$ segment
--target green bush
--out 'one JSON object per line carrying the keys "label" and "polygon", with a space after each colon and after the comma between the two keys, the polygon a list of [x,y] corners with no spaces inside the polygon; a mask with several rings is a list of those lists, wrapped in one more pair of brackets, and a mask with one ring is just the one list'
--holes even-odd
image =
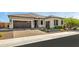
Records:
{"label": "green bush", "polygon": [[53,30],[55,28],[51,27],[50,30]]}
{"label": "green bush", "polygon": [[77,27],[77,30],[79,30],[79,27]]}
{"label": "green bush", "polygon": [[63,29],[63,27],[61,26],[56,26],[52,29]]}
{"label": "green bush", "polygon": [[75,28],[72,28],[72,30],[77,30],[77,27],[73,27]]}

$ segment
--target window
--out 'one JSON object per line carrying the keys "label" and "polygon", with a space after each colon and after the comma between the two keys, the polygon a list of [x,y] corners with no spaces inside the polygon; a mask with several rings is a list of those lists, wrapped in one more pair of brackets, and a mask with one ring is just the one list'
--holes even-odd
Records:
{"label": "window", "polygon": [[58,25],[58,20],[56,20],[56,25]]}
{"label": "window", "polygon": [[10,19],[10,22],[12,22],[12,19]]}
{"label": "window", "polygon": [[54,21],[54,26],[55,24],[55,19]]}
{"label": "window", "polygon": [[41,25],[43,25],[43,21],[41,19]]}
{"label": "window", "polygon": [[58,20],[54,20],[54,25],[58,25]]}
{"label": "window", "polygon": [[61,20],[61,25],[63,25],[63,20]]}

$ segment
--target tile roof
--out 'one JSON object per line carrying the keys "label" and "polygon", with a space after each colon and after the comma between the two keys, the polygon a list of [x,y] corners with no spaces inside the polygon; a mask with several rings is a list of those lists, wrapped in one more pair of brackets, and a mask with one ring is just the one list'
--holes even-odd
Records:
{"label": "tile roof", "polygon": [[44,16],[33,13],[29,13],[31,14],[20,14],[12,15],[8,15],[8,16],[21,17],[34,18],[46,18],[44,19],[53,18],[65,19],[63,17],[53,16]]}
{"label": "tile roof", "polygon": [[32,14],[22,14],[10,15],[7,16],[15,16],[22,17],[26,17],[37,18],[45,18],[47,17],[43,16],[31,13]]}
{"label": "tile roof", "polygon": [[63,17],[53,16],[48,16],[45,18],[56,18],[65,19]]}

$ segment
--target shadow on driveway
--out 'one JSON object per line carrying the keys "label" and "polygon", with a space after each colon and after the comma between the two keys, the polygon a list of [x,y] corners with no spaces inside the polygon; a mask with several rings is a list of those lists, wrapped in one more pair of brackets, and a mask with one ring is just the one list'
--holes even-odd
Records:
{"label": "shadow on driveway", "polygon": [[74,36],[70,36],[56,39],[52,40],[54,39],[51,40],[39,42],[25,45],[19,46],[17,47],[79,47],[79,35],[72,35]]}

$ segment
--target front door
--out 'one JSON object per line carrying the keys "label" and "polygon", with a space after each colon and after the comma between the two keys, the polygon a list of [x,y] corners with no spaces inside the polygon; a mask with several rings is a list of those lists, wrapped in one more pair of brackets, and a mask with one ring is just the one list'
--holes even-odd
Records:
{"label": "front door", "polygon": [[34,28],[38,28],[38,20],[34,20]]}
{"label": "front door", "polygon": [[50,21],[46,21],[46,28],[49,29],[50,27]]}

